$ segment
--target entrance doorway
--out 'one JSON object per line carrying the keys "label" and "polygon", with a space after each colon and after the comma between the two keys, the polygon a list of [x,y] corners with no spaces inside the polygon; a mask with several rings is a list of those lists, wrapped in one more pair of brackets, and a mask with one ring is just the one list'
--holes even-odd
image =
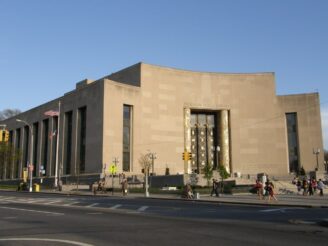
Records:
{"label": "entrance doorway", "polygon": [[196,173],[202,173],[202,171],[206,165],[211,165],[209,166],[215,168],[218,166],[219,154],[217,150],[219,135],[218,137],[217,122],[217,112],[191,112],[191,125],[191,154],[192,152],[191,166],[192,170]]}

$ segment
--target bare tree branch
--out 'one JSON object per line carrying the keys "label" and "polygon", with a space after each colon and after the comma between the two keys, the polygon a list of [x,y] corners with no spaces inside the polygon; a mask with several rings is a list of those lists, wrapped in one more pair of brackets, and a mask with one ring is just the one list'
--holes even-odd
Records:
{"label": "bare tree branch", "polygon": [[15,117],[13,116],[17,115],[21,113],[21,110],[17,109],[5,109],[1,111],[0,112],[0,120],[4,120],[8,118]]}

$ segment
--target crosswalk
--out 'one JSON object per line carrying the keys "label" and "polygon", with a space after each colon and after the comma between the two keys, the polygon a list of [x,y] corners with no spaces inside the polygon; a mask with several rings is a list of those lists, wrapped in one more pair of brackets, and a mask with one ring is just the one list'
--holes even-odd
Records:
{"label": "crosswalk", "polygon": [[29,204],[48,205],[68,207],[75,207],[73,206],[88,208],[99,208],[111,210],[132,210],[139,213],[146,212],[149,206],[142,206],[127,204],[116,204],[115,201],[100,202],[90,201],[86,199],[72,198],[24,198],[12,196],[0,196],[0,205],[7,204],[11,204],[15,203],[22,204]]}

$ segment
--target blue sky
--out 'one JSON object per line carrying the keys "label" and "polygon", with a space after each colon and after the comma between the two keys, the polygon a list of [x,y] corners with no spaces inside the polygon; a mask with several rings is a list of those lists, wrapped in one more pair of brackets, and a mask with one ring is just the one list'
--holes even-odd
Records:
{"label": "blue sky", "polygon": [[257,0],[156,0],[123,0],[119,1],[103,0],[0,0],[0,65],[1,87],[0,110],[7,108],[17,108],[24,111],[58,97],[75,88],[75,83],[85,78],[96,79],[141,61],[148,63],[191,70],[219,72],[275,72],[277,94],[288,94],[320,92],[325,147],[328,148],[328,85],[327,81],[328,63],[328,0],[277,0],[273,1]]}

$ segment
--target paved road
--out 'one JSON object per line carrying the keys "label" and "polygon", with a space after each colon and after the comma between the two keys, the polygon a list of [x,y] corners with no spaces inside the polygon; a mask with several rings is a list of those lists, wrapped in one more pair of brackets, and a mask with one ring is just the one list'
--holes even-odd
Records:
{"label": "paved road", "polygon": [[[328,239],[328,228],[319,226],[315,223],[327,215],[327,209],[319,208],[301,208],[229,205],[210,203],[200,203],[192,201],[157,200],[152,199],[109,197],[90,197],[21,193],[0,193],[0,245],[125,245],[198,245],[202,243],[209,245],[239,245],[243,243],[259,245],[314,245],[325,245]],[[10,238],[17,241],[2,241]],[[24,238],[28,239],[32,241],[20,241]],[[34,241],[36,240],[49,240],[47,241]]]}
{"label": "paved road", "polygon": [[56,194],[28,193],[0,193],[0,205],[13,204],[31,204],[49,206],[78,207],[111,210],[115,210],[120,212],[139,213],[162,216],[205,219],[211,220],[224,219],[234,220],[257,221],[268,222],[291,223],[296,222],[301,223],[316,223],[328,218],[328,209],[316,207],[312,208],[277,206],[274,207],[262,206],[231,205],[218,203],[178,200],[147,199],[138,197],[114,197],[82,196],[65,196]]}

